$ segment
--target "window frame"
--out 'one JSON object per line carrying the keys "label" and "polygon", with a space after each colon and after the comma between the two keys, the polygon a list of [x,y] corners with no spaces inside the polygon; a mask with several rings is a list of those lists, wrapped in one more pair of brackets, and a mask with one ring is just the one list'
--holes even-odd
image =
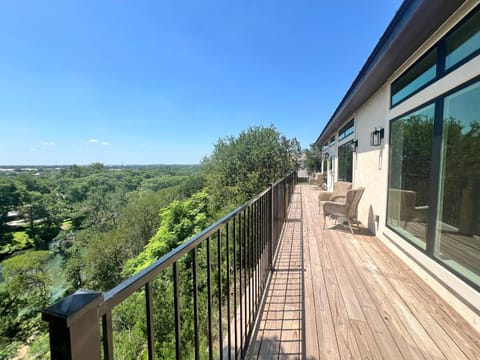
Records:
{"label": "window frame", "polygon": [[[439,76],[438,77],[439,69],[439,62],[440,52],[438,48],[435,46],[430,49],[418,59],[391,83],[390,88],[390,109],[397,106],[411,97],[415,95],[438,80]],[[433,51],[437,51],[436,58],[436,62],[433,64],[436,66],[435,71],[436,72],[434,77],[395,103],[393,103],[393,87],[396,82],[400,80],[410,72],[414,70],[424,59],[431,55]]]}
{"label": "window frame", "polygon": [[[338,140],[339,142],[347,138],[355,133],[355,124],[354,119],[352,119],[346,123],[338,132]],[[347,134],[348,129],[349,130],[352,129],[352,132]]]}
{"label": "window frame", "polygon": [[[430,186],[430,190],[428,204],[430,210],[428,214],[428,223],[426,241],[426,249],[422,248],[389,225],[387,221],[387,211],[385,214],[384,226],[412,246],[453,274],[470,286],[480,292],[480,284],[475,283],[458,271],[448,265],[435,256],[435,248],[436,244],[435,233],[436,229],[435,226],[438,215],[438,193],[440,185],[441,159],[441,150],[443,134],[444,112],[444,104],[445,98],[474,84],[480,82],[480,74],[456,87],[452,88],[436,97],[417,106],[389,120],[389,144],[391,144],[392,138],[392,123],[434,103],[435,107],[433,125],[432,154]],[[388,160],[389,165],[388,176],[386,187],[386,211],[389,207],[389,198],[388,194],[390,187],[390,154]]]}
{"label": "window frame", "polygon": [[[410,66],[392,81],[389,88],[390,88],[390,109],[394,108],[434,83],[460,67],[472,59],[480,55],[480,48],[462,59],[447,69],[445,67],[447,54],[446,51],[446,41],[452,34],[458,30],[475,15],[480,11],[480,3],[458,23],[430,48],[418,59]],[[424,84],[414,91],[409,94],[399,101],[393,104],[393,97],[392,86],[406,74],[417,66],[423,60],[435,50],[437,51],[436,64],[436,74],[434,78]]]}

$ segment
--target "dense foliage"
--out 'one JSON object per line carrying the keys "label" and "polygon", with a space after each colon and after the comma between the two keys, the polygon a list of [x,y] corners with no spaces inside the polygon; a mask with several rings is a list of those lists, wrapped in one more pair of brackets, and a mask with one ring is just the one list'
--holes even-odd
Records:
{"label": "dense foliage", "polygon": [[305,167],[306,167],[309,174],[320,171],[322,167],[322,150],[320,145],[315,143],[314,143],[310,145],[310,148],[305,151]]}
{"label": "dense foliage", "polygon": [[[141,252],[148,241],[156,232],[160,224],[159,210],[175,200],[185,200],[204,187],[204,181],[198,166],[154,167],[110,169],[98,163],[85,167],[74,166],[60,169],[42,169],[34,175],[31,171],[18,171],[8,176],[0,176],[0,259],[4,259],[0,268],[0,311],[3,320],[0,326],[0,359],[11,357],[18,345],[36,340],[32,347],[36,354],[48,352],[48,338],[42,335],[45,331],[45,325],[40,319],[40,310],[53,301],[81,287],[99,290],[106,290],[118,284],[123,278],[121,274],[125,262]],[[38,293],[32,279],[21,274],[37,276],[45,285],[42,294]]]}
{"label": "dense foliage", "polygon": [[238,137],[233,136],[218,140],[211,155],[203,160],[202,165],[205,171],[208,192],[213,198],[213,202],[218,206],[225,206],[229,204],[239,205],[256,195],[260,191],[267,187],[269,183],[276,181],[291,171],[298,168],[301,155],[300,143],[294,138],[290,140],[281,135],[272,125],[271,126],[267,128],[261,127],[252,127],[240,133]]}
{"label": "dense foliage", "polygon": [[[238,206],[290,171],[297,168],[300,155],[300,147],[296,139],[288,140],[272,126],[249,128],[238,136],[219,140],[211,156],[204,159],[201,166],[178,166],[109,168],[97,163],[87,166],[72,166],[59,169],[42,169],[37,173],[18,171],[11,175],[0,177],[0,256],[2,261],[0,270],[0,312],[2,316],[0,327],[0,359],[12,357],[19,345],[28,344],[31,358],[48,358],[48,339],[45,323],[41,321],[39,311],[47,305],[81,287],[99,291],[111,289],[129,276],[149,265],[212,223],[226,212]],[[146,331],[144,307],[145,301],[143,291],[132,296],[115,308],[113,315],[114,339],[117,359],[136,359],[146,355]],[[156,300],[154,310],[157,358],[164,359],[174,358],[175,342],[172,307],[173,297],[172,272],[166,271],[155,279],[153,286]],[[182,325],[182,351],[185,358],[192,356],[193,324],[190,315],[193,311],[192,288],[192,256],[186,256],[179,261],[181,284],[180,293],[182,313],[185,321]],[[208,297],[206,291],[206,256],[204,246],[198,248],[200,320],[201,333],[207,333],[205,311]],[[207,338],[201,338],[201,353],[208,356]],[[223,296],[214,288],[216,302]]]}

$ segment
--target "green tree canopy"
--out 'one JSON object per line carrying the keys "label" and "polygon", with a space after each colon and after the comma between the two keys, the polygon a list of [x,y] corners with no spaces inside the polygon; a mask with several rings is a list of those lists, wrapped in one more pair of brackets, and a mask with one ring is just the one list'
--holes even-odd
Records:
{"label": "green tree canopy", "polygon": [[185,201],[174,201],[167,207],[160,211],[161,225],[156,233],[138,256],[128,261],[125,266],[124,273],[127,275],[131,275],[148,266],[161,257],[208,226],[211,220],[208,202],[208,195],[204,192],[200,192],[195,194],[189,199]]}
{"label": "green tree canopy", "polygon": [[49,287],[51,280],[44,268],[49,256],[48,251],[30,251],[10,258],[2,262],[2,270],[3,280],[0,284],[0,316],[2,320],[0,323],[0,359],[2,355],[2,349],[6,349],[13,339],[26,341],[28,337],[33,334],[45,324],[41,322],[40,315],[40,310],[48,305],[50,298]]}
{"label": "green tree canopy", "polygon": [[212,195],[214,203],[220,207],[231,206],[235,207],[256,195],[270,183],[280,178],[290,171],[298,168],[301,151],[299,143],[296,139],[288,139],[280,134],[274,126],[267,127],[257,126],[248,129],[240,133],[239,137],[229,137],[218,140],[212,155],[203,160],[202,164],[207,182],[208,193]]}
{"label": "green tree canopy", "polygon": [[309,173],[312,173],[316,171],[320,171],[322,163],[322,150],[321,146],[315,143],[314,143],[312,144],[311,144],[309,149],[305,151],[305,157],[306,157],[305,161],[306,169],[307,167]]}

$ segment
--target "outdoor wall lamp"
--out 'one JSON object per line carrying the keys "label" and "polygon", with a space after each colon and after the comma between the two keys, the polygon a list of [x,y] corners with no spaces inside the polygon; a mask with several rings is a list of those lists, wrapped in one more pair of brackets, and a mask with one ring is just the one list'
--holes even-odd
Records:
{"label": "outdoor wall lamp", "polygon": [[351,144],[351,148],[352,152],[356,152],[356,148],[358,147],[358,140],[352,140]]}
{"label": "outdoor wall lamp", "polygon": [[329,157],[329,153],[327,152],[323,154],[324,159],[327,160]]}
{"label": "outdoor wall lamp", "polygon": [[370,135],[370,145],[373,146],[377,146],[381,145],[381,139],[384,138],[384,129],[382,128],[375,128],[373,132]]}

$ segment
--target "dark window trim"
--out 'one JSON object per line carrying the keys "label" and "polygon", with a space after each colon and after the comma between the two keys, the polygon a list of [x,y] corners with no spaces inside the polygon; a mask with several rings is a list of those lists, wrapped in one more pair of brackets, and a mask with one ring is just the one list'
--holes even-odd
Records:
{"label": "dark window trim", "polygon": [[442,59],[444,60],[443,65],[443,77],[466,63],[480,54],[480,49],[478,49],[471,54],[467,56],[451,67],[447,70],[445,70],[446,52],[446,39],[451,35],[463,25],[480,10],[480,3],[469,13],[453,28],[438,41],[438,43],[443,43],[442,45],[445,57]]}
{"label": "dark window trim", "polygon": [[[353,181],[353,152],[351,149],[351,144],[353,141],[353,139],[349,139],[351,140],[346,141],[340,145],[340,143],[338,147],[337,160],[337,167],[338,171],[337,178],[338,181],[348,181],[352,182]],[[344,146],[346,146],[348,151],[352,154],[352,166],[350,170],[350,175],[351,179],[349,180],[340,176],[340,159],[341,161],[340,154],[340,148]]]}
{"label": "dark window trim", "polygon": [[[390,110],[417,94],[437,81],[465,64],[480,54],[480,49],[478,49],[448,69],[445,69],[446,57],[446,39],[458,29],[480,10],[480,4],[479,4],[439,40],[418,59],[397,77],[390,85]],[[413,68],[435,49],[437,49],[436,72],[435,77],[401,100],[393,104],[392,85],[404,75]]]}
{"label": "dark window trim", "polygon": [[[418,106],[394,118],[389,121],[389,144],[391,144],[392,136],[391,129],[394,122],[425,107],[435,104],[434,121],[434,130],[432,142],[432,151],[438,150],[436,142],[441,146],[443,126],[443,116],[444,102],[445,98],[474,84],[480,82],[480,75],[477,76]],[[409,239],[403,236],[387,223],[387,212],[385,216],[384,224],[386,228],[390,230],[402,239],[417,249],[430,259],[431,259],[456,276],[468,285],[480,292],[480,286],[469,279],[444,262],[434,256],[435,236],[435,230],[430,226],[427,229],[426,249],[424,249]],[[430,193],[429,198],[429,207],[433,209],[428,215],[429,225],[436,222],[438,207],[438,196],[440,165],[440,150],[436,154],[432,152],[431,189],[438,190]],[[390,168],[389,170],[386,191],[387,196],[386,211],[388,211],[389,201],[388,192],[390,184]],[[442,113],[438,110],[439,106],[442,110]],[[389,167],[390,165],[390,154],[389,156]],[[435,208],[430,207],[435,205]]]}
{"label": "dark window trim", "polygon": [[[392,141],[392,124],[397,121],[405,117],[431,105],[435,105],[434,119],[433,120],[435,127],[435,122],[437,99],[433,99],[418,106],[394,118],[389,121],[389,163],[388,178],[386,191],[387,197],[386,195],[387,200],[385,218],[385,227],[389,229],[404,240],[419,250],[423,253],[428,256],[427,251],[429,247],[429,237],[430,233],[428,231],[425,246],[425,250],[413,241],[403,236],[387,223],[389,204],[390,200],[388,195],[390,187],[391,180],[390,163],[390,148]],[[431,172],[430,177],[430,184],[434,181]],[[431,196],[429,194],[429,200],[428,202],[430,207]],[[432,159],[432,170],[434,164]],[[429,230],[427,227],[427,231]],[[436,209],[435,214],[436,216]]]}
{"label": "dark window trim", "polygon": [[393,99],[392,86],[400,79],[406,74],[419,64],[424,59],[431,54],[431,52],[435,51],[437,44],[436,44],[427,51],[410,66],[404,71],[391,83],[390,88],[390,108],[396,107],[400,104],[418,93],[435,82],[439,79],[438,68],[438,64],[439,52],[437,49],[437,57],[435,65],[436,65],[436,73],[435,77],[427,82],[416,90],[411,93],[399,101],[393,104]]}
{"label": "dark window trim", "polygon": [[353,132],[351,134],[345,135],[346,132],[350,129],[355,127],[354,119],[352,119],[348,122],[339,130],[338,135],[338,141],[344,140],[346,138],[354,134],[354,129]]}
{"label": "dark window trim", "polygon": [[336,138],[335,134],[333,135],[332,136],[329,141],[329,147],[331,147],[336,144]]}

